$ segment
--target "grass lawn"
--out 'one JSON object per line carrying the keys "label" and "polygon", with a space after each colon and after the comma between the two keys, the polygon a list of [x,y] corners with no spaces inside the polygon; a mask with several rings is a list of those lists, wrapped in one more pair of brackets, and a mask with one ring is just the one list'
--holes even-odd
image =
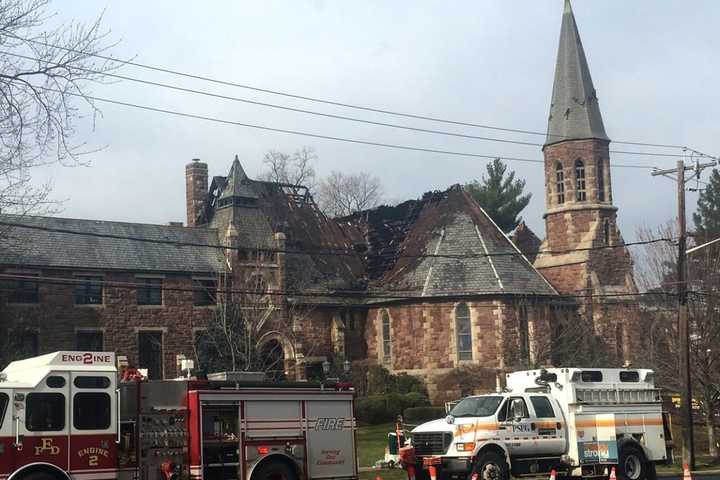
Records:
{"label": "grass lawn", "polygon": [[391,470],[380,470],[360,472],[359,477],[360,480],[375,480],[377,476],[380,476],[382,480],[407,480],[407,475],[405,471],[401,469],[393,469]]}
{"label": "grass lawn", "polygon": [[[392,422],[387,424],[371,425],[358,427],[357,432],[357,445],[360,467],[366,467],[373,466],[376,461],[384,458],[385,447],[387,443],[387,434],[394,430],[395,426]],[[382,480],[386,480],[384,476]]]}

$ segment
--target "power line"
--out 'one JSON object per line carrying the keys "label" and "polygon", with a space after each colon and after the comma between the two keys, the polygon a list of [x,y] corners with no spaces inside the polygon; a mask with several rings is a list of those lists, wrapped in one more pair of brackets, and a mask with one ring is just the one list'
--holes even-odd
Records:
{"label": "power line", "polygon": [[[36,86],[35,88],[53,92],[111,104],[187,118],[268,131],[328,140],[387,148],[473,158],[494,159],[499,158],[511,161],[544,164],[544,160],[498,155],[480,154],[447,150],[418,147],[413,146],[355,139],[273,127],[227,120],[215,117],[200,115],[115,100],[73,92],[63,91],[46,87]],[[652,170],[656,167],[639,165],[610,163],[612,167]]]}
{"label": "power line", "polygon": [[[90,232],[80,232],[76,230],[25,224],[25,223],[0,220],[0,226],[42,231],[53,233],[69,234],[89,237],[114,239],[175,246],[209,248],[221,250],[252,251],[289,254],[327,256],[339,256],[362,257],[363,254],[351,249],[331,249],[327,248],[315,249],[308,249],[300,251],[270,248],[248,248],[227,246],[218,244],[209,244],[160,239],[153,239],[133,236]],[[662,242],[675,242],[673,238],[655,238],[646,240],[620,244],[595,246],[561,250],[542,250],[522,253],[515,251],[507,252],[461,254],[400,254],[393,258],[441,258],[462,259],[492,257],[540,255],[560,255],[584,251],[602,250],[652,244]]]}
{"label": "power line", "polygon": [[[391,110],[345,103],[269,89],[252,86],[179,71],[128,60],[120,60],[116,58],[95,53],[81,51],[67,47],[53,44],[35,39],[23,38],[10,33],[4,32],[8,36],[24,42],[33,43],[86,56],[98,58],[123,65],[127,65],[158,72],[175,75],[202,81],[275,95],[347,108],[434,122],[500,131],[565,139],[570,137],[536,131],[501,127],[490,125],[451,120],[425,115],[406,113]],[[614,141],[614,143],[629,145],[665,148],[685,148],[680,145],[625,141]]]}
{"label": "power line", "polygon": [[[216,289],[219,294],[237,294],[254,295],[259,297],[266,296],[300,297],[319,298],[338,298],[355,299],[362,297],[373,299],[386,299],[396,301],[423,300],[424,301],[441,299],[445,297],[466,297],[489,296],[476,294],[429,297],[421,295],[415,295],[384,293],[375,293],[365,290],[339,290],[324,292],[303,292],[291,290],[269,290],[226,288],[220,287]],[[93,280],[65,277],[51,277],[36,275],[5,273],[0,273],[0,279],[36,282],[40,284],[68,285],[72,286],[85,285],[98,285],[110,288],[133,289],[160,289],[164,291],[181,292],[202,292],[210,290],[204,287],[193,288],[168,286],[156,287],[148,287],[146,283],[132,282],[123,282],[104,280]],[[564,295],[532,294],[517,294],[516,297],[540,297],[555,298],[559,300],[571,298],[577,299],[598,298],[621,298],[655,296],[663,295],[672,297],[676,293],[668,292],[629,292],[627,293],[589,293],[581,295],[573,294]],[[5,290],[14,290],[6,286]]]}
{"label": "power line", "polygon": [[[404,125],[376,121],[292,107],[284,105],[263,102],[231,96],[159,82],[85,68],[73,65],[72,69],[98,74],[112,78],[188,93],[260,106],[300,113],[372,125],[392,128],[416,132],[441,135],[461,138],[527,146],[542,147],[543,143],[530,142],[473,135],[456,132],[422,128]],[[678,158],[683,157],[682,153],[675,154],[614,150],[609,150],[609,153],[643,156]],[[57,67],[69,68],[61,64],[38,58],[0,50],[0,54],[13,56],[33,61],[40,62]]]}

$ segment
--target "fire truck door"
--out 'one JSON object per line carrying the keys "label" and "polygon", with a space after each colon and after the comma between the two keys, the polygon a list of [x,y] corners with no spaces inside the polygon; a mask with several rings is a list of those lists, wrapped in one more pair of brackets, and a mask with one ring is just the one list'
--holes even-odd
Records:
{"label": "fire truck door", "polygon": [[51,372],[34,390],[15,390],[13,401],[16,415],[16,429],[20,444],[15,448],[16,467],[33,463],[49,463],[57,466],[64,471],[68,470],[69,420],[69,374],[65,372]]}
{"label": "fire truck door", "polygon": [[0,478],[9,475],[15,468],[15,450],[14,446],[15,438],[15,428],[14,411],[12,401],[12,391],[4,391],[0,393]]}
{"label": "fire truck door", "polygon": [[92,373],[73,373],[70,388],[70,419],[69,423],[70,435],[70,467],[72,471],[92,471],[112,469],[117,467],[117,415],[112,413],[117,411],[117,396],[115,392],[115,375],[93,371]]}

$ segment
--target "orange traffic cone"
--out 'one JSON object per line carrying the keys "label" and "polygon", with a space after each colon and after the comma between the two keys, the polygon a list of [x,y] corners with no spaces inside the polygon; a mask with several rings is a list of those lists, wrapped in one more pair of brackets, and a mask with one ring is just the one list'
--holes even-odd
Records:
{"label": "orange traffic cone", "polygon": [[609,477],[609,480],[617,480],[616,473],[616,468],[613,466],[611,469]]}
{"label": "orange traffic cone", "polygon": [[379,473],[378,473],[375,478],[375,480],[382,480],[382,479]]}
{"label": "orange traffic cone", "polygon": [[550,473],[550,476],[549,480],[556,480],[556,478],[557,474],[555,469],[552,469]]}
{"label": "orange traffic cone", "polygon": [[437,469],[435,465],[430,465],[429,468],[429,472],[430,480],[437,480]]}
{"label": "orange traffic cone", "polygon": [[683,467],[683,480],[692,480],[691,472],[690,471],[688,464],[684,464]]}

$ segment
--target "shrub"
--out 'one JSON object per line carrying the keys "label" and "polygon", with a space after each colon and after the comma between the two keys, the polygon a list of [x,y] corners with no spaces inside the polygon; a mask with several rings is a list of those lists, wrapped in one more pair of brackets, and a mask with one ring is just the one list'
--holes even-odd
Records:
{"label": "shrub", "polygon": [[403,419],[406,423],[416,424],[423,423],[432,420],[440,419],[446,416],[445,407],[421,406],[418,407],[409,407],[404,410]]}
{"label": "shrub", "polygon": [[355,403],[355,414],[358,421],[365,424],[372,424],[394,422],[407,408],[430,406],[429,401],[427,397],[416,392],[412,392],[408,394],[401,394],[393,393],[385,395],[377,395],[359,399]]}

